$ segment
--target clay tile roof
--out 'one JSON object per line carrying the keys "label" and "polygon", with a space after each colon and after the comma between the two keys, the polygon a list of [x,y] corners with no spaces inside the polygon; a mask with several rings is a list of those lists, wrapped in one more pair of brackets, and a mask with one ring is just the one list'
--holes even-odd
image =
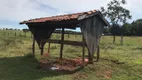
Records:
{"label": "clay tile roof", "polygon": [[71,20],[78,19],[79,16],[85,14],[89,14],[89,15],[94,13],[98,11],[95,10],[91,10],[93,11],[83,12],[71,14],[61,15],[49,17],[41,18],[32,19],[30,20],[21,22],[20,24],[34,23],[46,22],[49,21],[58,21]]}
{"label": "clay tile roof", "polygon": [[94,13],[90,11],[88,12],[87,13],[87,14],[91,14]]}

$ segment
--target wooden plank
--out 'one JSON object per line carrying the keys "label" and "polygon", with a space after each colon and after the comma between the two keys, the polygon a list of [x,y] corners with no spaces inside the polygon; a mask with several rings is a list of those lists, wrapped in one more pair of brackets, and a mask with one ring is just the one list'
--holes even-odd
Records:
{"label": "wooden plank", "polygon": [[84,46],[82,45],[88,46],[84,43],[86,42],[73,41],[64,40],[64,41],[52,39],[53,40],[49,39],[48,38],[47,42],[52,43],[58,44],[62,44],[62,43],[66,45],[81,46]]}
{"label": "wooden plank", "polygon": [[50,42],[48,45],[48,53],[50,53]]}
{"label": "wooden plank", "polygon": [[43,55],[44,49],[42,46],[41,51],[41,55]]}
{"label": "wooden plank", "polygon": [[123,33],[121,36],[120,44],[123,45]]}
{"label": "wooden plank", "polygon": [[97,51],[97,60],[95,61],[99,61],[100,53],[100,48],[98,44]]}
{"label": "wooden plank", "polygon": [[[67,34],[74,35],[74,34],[77,35],[82,35],[82,33],[70,33],[66,32],[63,34]],[[56,34],[57,33],[58,34],[62,34],[59,32],[52,32]]]}
{"label": "wooden plank", "polygon": [[[85,66],[85,45],[83,43],[82,49],[83,47],[82,51],[82,55],[83,67]],[[82,41],[85,42],[85,41],[82,35]]]}
{"label": "wooden plank", "polygon": [[62,60],[63,49],[64,43],[63,45],[64,37],[64,28],[62,28],[61,41],[60,54],[60,59]]}
{"label": "wooden plank", "polygon": [[41,38],[40,47],[41,51],[41,55],[43,55],[44,50],[44,46],[42,41],[44,40]]}
{"label": "wooden plank", "polygon": [[115,43],[115,36],[113,36],[113,43]]}
{"label": "wooden plank", "polygon": [[33,36],[33,44],[32,45],[33,57],[35,57],[35,38]]}

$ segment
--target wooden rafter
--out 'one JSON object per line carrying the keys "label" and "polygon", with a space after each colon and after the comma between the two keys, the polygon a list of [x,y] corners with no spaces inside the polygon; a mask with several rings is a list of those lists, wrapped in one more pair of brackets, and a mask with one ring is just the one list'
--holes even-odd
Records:
{"label": "wooden rafter", "polygon": [[85,45],[86,47],[86,43],[85,42],[73,41],[64,40],[63,42],[60,40],[55,40],[51,39],[53,40],[50,39],[46,41],[49,43],[62,44],[62,43],[66,45],[81,46]]}

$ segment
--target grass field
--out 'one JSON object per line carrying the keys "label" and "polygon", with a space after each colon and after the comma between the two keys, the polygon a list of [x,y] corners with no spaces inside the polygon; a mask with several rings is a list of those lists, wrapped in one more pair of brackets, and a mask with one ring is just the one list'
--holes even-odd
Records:
{"label": "grass field", "polygon": [[[28,33],[26,37],[24,37],[24,33],[21,31],[8,31],[0,30],[0,80],[142,80],[142,37],[124,37],[124,45],[120,45],[120,37],[116,37],[116,43],[112,45],[112,41],[113,37],[111,36],[104,36],[101,38],[100,49],[101,51],[100,56],[100,60],[99,62],[95,62],[91,65],[87,65],[85,68],[73,73],[69,74],[65,73],[61,73],[53,71],[40,69],[38,68],[39,64],[38,62],[41,58],[40,53],[40,49],[39,51],[38,47],[36,43],[36,58],[33,58],[29,55],[33,53],[32,52],[31,48],[32,44],[32,39],[30,33]],[[81,47],[71,46],[65,45],[63,54],[63,58],[75,58],[81,56],[82,52],[82,48]],[[56,44],[51,44],[50,56],[54,58],[59,56],[59,50],[60,45]],[[79,35],[75,37],[74,35],[70,35],[69,39],[66,34],[64,39],[69,40],[80,40],[83,38]],[[53,33],[52,38],[56,39],[60,39],[60,35],[54,34]],[[45,47],[45,52],[47,52],[47,48],[48,44],[46,44]],[[86,56],[87,54],[87,48],[86,50]],[[15,32],[17,33],[15,37]]]}

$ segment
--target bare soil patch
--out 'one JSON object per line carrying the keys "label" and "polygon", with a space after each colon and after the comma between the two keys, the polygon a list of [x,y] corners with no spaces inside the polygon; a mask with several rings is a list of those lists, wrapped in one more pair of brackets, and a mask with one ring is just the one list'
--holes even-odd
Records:
{"label": "bare soil patch", "polygon": [[[57,57],[55,61],[43,60],[45,59],[41,60],[40,61],[40,67],[43,69],[47,69],[59,71],[73,71],[77,69],[78,69],[78,68],[83,66],[83,63],[82,58],[70,59],[63,59],[61,60],[58,58]],[[88,62],[88,59],[85,59],[85,66]]]}

